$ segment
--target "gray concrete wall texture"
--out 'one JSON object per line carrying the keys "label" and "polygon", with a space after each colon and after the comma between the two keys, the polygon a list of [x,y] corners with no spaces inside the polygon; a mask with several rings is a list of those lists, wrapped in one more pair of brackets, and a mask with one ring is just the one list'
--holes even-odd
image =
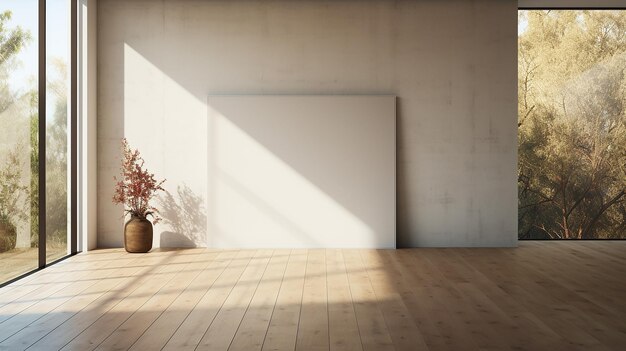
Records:
{"label": "gray concrete wall texture", "polygon": [[170,193],[183,186],[202,200],[208,171],[201,163],[207,155],[207,96],[221,94],[386,94],[397,95],[397,247],[438,246],[515,246],[517,242],[517,196],[516,173],[517,147],[517,2],[496,0],[400,1],[371,0],[303,1],[98,0],[98,246],[120,246],[122,242],[121,207],[112,205],[113,175],[118,171],[119,139],[125,136],[142,150],[151,170],[167,178]]}
{"label": "gray concrete wall texture", "polygon": [[518,0],[518,6],[521,8],[594,8],[626,8],[626,2],[623,0]]}

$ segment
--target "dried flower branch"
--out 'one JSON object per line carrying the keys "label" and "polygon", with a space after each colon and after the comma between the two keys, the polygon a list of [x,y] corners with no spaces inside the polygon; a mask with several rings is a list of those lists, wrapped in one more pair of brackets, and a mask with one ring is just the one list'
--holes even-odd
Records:
{"label": "dried flower branch", "polygon": [[153,174],[144,169],[144,161],[138,150],[132,151],[125,137],[122,142],[122,148],[123,156],[121,169],[121,179],[114,177],[116,182],[113,200],[114,204],[123,204],[125,207],[125,214],[145,219],[149,216],[153,216],[153,223],[157,224],[161,219],[157,208],[150,206],[150,202],[159,191],[164,191],[162,185],[166,180],[157,181]]}

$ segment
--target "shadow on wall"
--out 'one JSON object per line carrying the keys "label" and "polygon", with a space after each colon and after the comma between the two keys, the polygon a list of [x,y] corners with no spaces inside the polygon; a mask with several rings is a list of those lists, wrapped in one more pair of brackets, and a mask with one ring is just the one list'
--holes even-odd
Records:
{"label": "shadow on wall", "polygon": [[[221,30],[207,30],[207,21],[191,22],[189,27],[170,26],[173,14],[165,3],[124,7],[115,2],[103,2],[100,45],[103,65],[99,70],[108,79],[100,81],[99,100],[100,107],[99,142],[99,175],[104,181],[99,183],[103,213],[119,213],[121,209],[110,204],[108,192],[113,187],[109,180],[117,169],[116,153],[118,140],[127,136],[143,152],[152,168],[165,178],[187,183],[198,192],[207,186],[206,202],[196,203],[185,201],[181,188],[161,197],[159,205],[166,225],[157,229],[161,236],[155,244],[165,247],[184,247],[207,246],[239,247],[244,243],[258,247],[277,247],[267,237],[279,238],[281,247],[324,247],[323,241],[318,242],[311,233],[323,232],[333,239],[342,239],[342,248],[355,246],[347,232],[369,246],[392,247],[395,240],[376,245],[375,233],[395,234],[395,216],[390,216],[384,227],[377,219],[383,210],[395,208],[395,200],[385,201],[365,196],[379,186],[367,186],[372,172],[356,172],[356,165],[371,164],[362,156],[379,154],[375,142],[365,144],[367,150],[360,149],[354,153],[336,153],[331,142],[340,141],[356,144],[359,138],[344,138],[345,130],[356,130],[351,119],[336,120],[335,128],[329,132],[313,117],[304,125],[293,119],[280,120],[281,131],[260,119],[249,119],[229,114],[222,119],[220,134],[227,128],[240,141],[248,141],[252,151],[272,161],[273,169],[262,163],[257,168],[265,172],[247,172],[246,164],[236,157],[220,158],[225,164],[213,165],[211,157],[217,137],[224,143],[235,139],[213,134],[207,116],[207,96],[212,92],[271,93],[296,90],[303,94],[371,93],[390,92],[375,84],[344,87],[342,82],[326,86],[325,81],[337,81],[337,72],[321,77],[322,85],[294,84],[294,77],[272,75],[271,82],[250,79],[261,68],[232,59],[253,57],[249,47],[217,49],[225,42]],[[123,223],[101,221],[99,246],[121,246],[119,233]],[[218,13],[227,4],[184,2],[189,6],[198,6],[203,16]],[[218,70],[180,69],[199,65],[196,58],[214,57]],[[254,235],[254,244],[248,239],[238,241],[237,233],[250,233],[250,227],[266,229],[259,235]],[[325,52],[340,52],[341,43],[321,43],[312,46],[311,51],[323,47]],[[175,60],[162,50],[167,47],[198,53],[180,56]],[[234,78],[232,72],[242,67],[255,67]],[[141,16],[141,25],[136,25],[136,11],[148,12],[151,16]],[[155,136],[168,136],[159,143],[147,145]],[[242,222],[237,210],[246,209],[246,221]],[[338,182],[336,175],[341,172],[350,181]],[[194,162],[187,159],[186,150],[194,150]],[[379,168],[393,170],[394,158],[386,158],[391,165]],[[196,162],[208,157],[206,170]],[[241,150],[241,145],[234,145],[232,149],[220,150],[224,152]],[[318,30],[315,26],[303,31],[302,35]],[[239,11],[231,12],[229,4],[224,10],[239,17]],[[312,140],[326,134],[331,140]],[[366,190],[354,192],[348,184]],[[319,166],[324,161],[332,163],[328,168]],[[284,176],[281,184],[274,173]],[[155,29],[148,36],[145,28]],[[181,42],[180,35],[190,38]],[[291,62],[297,58],[290,56],[287,61]],[[215,203],[215,196],[224,201]],[[285,237],[295,238],[290,243]]]}
{"label": "shadow on wall", "polygon": [[161,215],[165,223],[172,230],[162,232],[160,236],[160,247],[190,247],[205,246],[206,242],[207,220],[206,211],[203,205],[204,201],[202,197],[194,193],[186,184],[177,186],[176,196],[166,190],[165,195],[159,196],[158,201]]}
{"label": "shadow on wall", "polygon": [[[516,243],[514,227],[517,207],[515,165],[516,127],[515,99],[516,70],[507,58],[516,58],[516,40],[514,4],[496,5],[496,1],[461,2],[417,1],[339,1],[321,4],[314,1],[296,1],[286,7],[274,2],[250,2],[169,0],[165,1],[98,1],[98,74],[104,78],[98,81],[98,121],[99,213],[108,219],[99,223],[99,246],[121,246],[121,222],[112,218],[122,210],[109,203],[110,179],[117,168],[112,151],[124,135],[139,146],[154,145],[155,160],[165,160],[163,177],[185,181],[200,192],[204,185],[202,178],[211,176],[196,161],[206,156],[206,95],[228,93],[251,94],[293,93],[304,94],[368,94],[386,92],[403,96],[398,105],[398,174],[398,246],[461,244],[486,244],[506,231]],[[305,172],[313,166],[298,159],[292,164],[291,150],[283,150],[277,156],[362,220],[370,218],[362,207],[367,202],[345,199],[343,188],[336,195],[317,173]],[[485,134],[491,130],[501,133],[504,163]],[[468,179],[494,174],[494,180],[481,182],[482,188],[466,186]],[[438,202],[446,190],[458,193],[455,202],[448,205]],[[159,156],[160,147],[177,156],[170,159]],[[249,135],[263,144],[267,137],[257,132]],[[433,32],[433,22],[451,24]],[[507,197],[503,200],[502,191],[493,191],[495,185],[506,190]],[[484,13],[486,21],[476,21],[476,13]],[[475,153],[471,147],[476,143],[485,150]],[[211,221],[211,204],[207,196],[208,217]],[[416,65],[433,66],[427,70],[416,69]],[[476,29],[489,35],[476,35]]]}
{"label": "shadow on wall", "polygon": [[233,247],[233,240],[249,248],[270,247],[395,247],[395,209],[394,174],[395,166],[394,113],[395,97],[386,95],[334,96],[286,96],[274,95],[220,96],[210,95],[208,99],[209,117],[209,198],[213,203],[208,212],[210,229],[210,247]]}

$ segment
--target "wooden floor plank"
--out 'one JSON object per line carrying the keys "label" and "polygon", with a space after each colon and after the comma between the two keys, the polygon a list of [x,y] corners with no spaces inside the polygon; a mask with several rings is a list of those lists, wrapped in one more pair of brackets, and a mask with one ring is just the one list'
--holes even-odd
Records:
{"label": "wooden floor plank", "polygon": [[[13,300],[0,308],[0,323],[6,323],[12,325],[9,329],[13,330],[19,327],[23,327],[23,321],[16,321],[23,317],[29,320],[33,317],[29,311],[35,310],[45,311],[54,308],[54,303],[63,298],[69,298],[73,292],[75,293],[97,282],[98,276],[95,272],[101,273],[104,269],[109,274],[107,267],[115,263],[113,260],[96,262],[96,264],[82,267],[74,272],[72,279],[65,278],[57,280],[49,280],[51,276],[42,275],[43,285],[39,286],[34,290]],[[10,335],[1,335],[0,340],[3,340]],[[5,333],[10,331],[5,329]]]}
{"label": "wooden floor plank", "polygon": [[[133,344],[152,324],[188,286],[210,263],[211,260],[203,260],[203,255],[196,255],[191,262],[183,266],[183,269],[172,278],[164,287],[159,290],[138,309],[122,324],[96,348],[98,350],[128,350]],[[201,249],[200,253],[205,251]]]}
{"label": "wooden floor plank", "polygon": [[[31,346],[30,350],[40,350],[59,349],[61,348],[104,315],[108,311],[122,301],[127,296],[142,285],[144,281],[155,276],[155,266],[161,266],[168,263],[168,257],[160,255],[132,255],[129,257],[135,257],[139,264],[132,264],[120,271],[118,276],[124,280],[113,289],[107,292],[91,303],[86,307],[50,332]],[[127,274],[127,270],[137,270],[133,273]]]}
{"label": "wooden floor plank", "polygon": [[411,250],[399,250],[397,251],[385,251],[387,255],[385,266],[389,275],[395,276],[398,280],[396,287],[401,295],[405,305],[410,312],[413,319],[420,330],[430,350],[478,350],[478,346],[473,342],[470,332],[465,329],[463,321],[449,311],[439,292],[441,288],[431,270],[427,265],[422,262],[414,260],[415,256]]}
{"label": "wooden floor plank", "polygon": [[[555,289],[553,284],[545,285],[545,279],[525,265],[524,261],[515,261],[515,257],[511,257],[508,262],[502,261],[483,272],[498,281],[500,285],[512,299],[525,307],[529,317],[535,320],[540,324],[545,326],[558,335],[564,340],[566,349],[577,350],[607,350],[598,340],[588,334],[588,330],[582,329],[572,325],[563,318],[570,313],[569,307],[564,299]],[[471,260],[480,260],[479,252],[473,252]],[[504,255],[498,255],[500,259],[509,255],[506,251]]]}
{"label": "wooden floor plank", "polygon": [[163,349],[166,350],[195,350],[224,303],[246,269],[256,251],[250,250],[241,250],[229,264],[225,270],[208,290],[192,311],[183,322],[170,339]]}
{"label": "wooden floor plank", "polygon": [[342,252],[343,251],[336,249],[326,251],[326,265],[329,327],[329,341],[331,350],[363,350],[361,340],[351,293]]}
{"label": "wooden floor plank", "polygon": [[277,299],[275,308],[272,315],[265,338],[262,350],[266,351],[293,350],[295,349],[301,310],[302,298],[308,253],[308,250],[292,250],[282,281]]}
{"label": "wooden floor plank", "polygon": [[[447,255],[446,259],[451,267],[467,277],[468,282],[456,284],[457,290],[468,297],[468,303],[483,315],[484,320],[506,338],[508,342],[514,349],[523,350],[540,350],[545,349],[558,350],[562,339],[550,329],[537,322],[535,318],[528,318],[527,310],[521,307],[520,303],[516,301],[497,285],[487,278],[470,264],[464,261],[459,250],[454,250],[451,255]],[[518,332],[524,330],[537,337],[529,338]]]}
{"label": "wooden floor plank", "polygon": [[428,348],[421,332],[415,323],[403,301],[397,287],[400,283],[394,275],[389,274],[384,261],[378,252],[374,250],[362,250],[360,257],[367,272],[379,306],[384,317],[392,341],[396,350],[427,350]]}
{"label": "wooden floor plank", "polygon": [[354,303],[355,312],[360,333],[362,345],[364,350],[393,350],[395,349],[383,315],[379,308],[374,290],[371,284],[367,270],[364,266],[360,258],[360,253],[356,250],[344,250],[344,256],[351,293]]}
{"label": "wooden floor plank", "polygon": [[223,272],[236,255],[236,251],[210,252],[210,263],[159,317],[143,334],[131,347],[132,350],[158,350],[164,347],[174,333],[191,312],[206,292]]}
{"label": "wooden floor plank", "polygon": [[234,351],[239,350],[244,351],[261,350],[274,309],[289,257],[290,250],[276,250],[273,255],[253,297],[251,302],[242,320],[235,336],[228,350]]}
{"label": "wooden floor plank", "polygon": [[129,318],[155,294],[189,264],[188,258],[181,255],[176,255],[173,250],[170,255],[163,258],[162,265],[152,266],[152,271],[140,277],[142,283],[134,290],[101,316],[66,345],[62,348],[65,350],[78,350],[93,349],[99,345],[113,333],[122,324]]}
{"label": "wooden floor plank", "polygon": [[626,270],[626,246],[624,242],[596,241],[592,242],[520,242],[519,248],[473,248],[374,250],[317,249],[311,250],[218,250],[196,249],[175,250],[159,249],[147,254],[128,254],[122,249],[99,250],[75,256],[0,289],[0,350],[127,350],[193,350],[456,350],[622,350],[626,342],[626,281],[622,278]]}
{"label": "wooden floor plank", "polygon": [[325,255],[325,250],[319,249],[309,250],[306,268],[305,279],[303,290],[302,303],[296,343],[296,350],[329,350],[328,324],[327,293],[326,278]]}
{"label": "wooden floor plank", "polygon": [[[536,251],[531,255],[535,257],[535,263],[520,262],[520,266],[526,268],[526,274],[519,279],[523,282],[522,288],[528,291],[540,292],[546,300],[545,305],[551,309],[551,314],[540,313],[537,309],[537,301],[527,300],[526,304],[528,309],[537,311],[537,315],[554,330],[570,341],[573,347],[583,349],[593,349],[604,350],[623,345],[622,341],[626,336],[626,326],[622,317],[623,313],[612,313],[613,310],[624,310],[622,303],[618,300],[613,300],[611,305],[603,309],[592,301],[602,301],[592,296],[584,299],[581,295],[589,296],[587,288],[595,289],[599,285],[604,285],[604,288],[594,291],[594,295],[602,296],[609,291],[613,290],[614,283],[610,281],[603,282],[593,279],[583,286],[559,273],[564,269],[571,266],[572,272],[566,276],[577,276],[580,269],[579,265],[565,266],[558,271],[548,267],[553,264],[536,260],[546,255],[537,255]],[[559,255],[561,260],[566,260],[570,253],[564,253],[554,250],[554,255]],[[579,280],[584,281],[585,277],[578,277]]]}
{"label": "wooden floor plank", "polygon": [[196,348],[196,350],[212,350],[210,351],[228,350],[255,293],[258,287],[261,278],[265,272],[273,252],[272,250],[259,250],[257,254],[253,257],[221,308]]}
{"label": "wooden floor plank", "polygon": [[[107,266],[107,270],[98,270],[90,274],[90,281],[77,281],[75,286],[70,285],[53,295],[24,311],[19,315],[34,317],[19,321],[11,319],[5,322],[10,325],[2,327],[2,341],[0,345],[0,349],[22,349],[30,346],[75,315],[88,305],[115,287],[129,280],[129,276],[136,274],[141,268],[134,265],[141,258],[133,257],[128,257],[111,261],[111,265]],[[21,327],[21,330],[8,337],[3,337]],[[53,302],[46,305],[46,301]]]}

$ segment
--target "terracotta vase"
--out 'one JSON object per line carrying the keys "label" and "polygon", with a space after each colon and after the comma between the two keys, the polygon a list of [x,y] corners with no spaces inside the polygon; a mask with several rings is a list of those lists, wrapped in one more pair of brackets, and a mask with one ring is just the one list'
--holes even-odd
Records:
{"label": "terracotta vase", "polygon": [[147,219],[133,216],[125,225],[124,236],[125,250],[130,253],[146,253],[150,251],[152,247],[153,237],[153,227],[151,222]]}

